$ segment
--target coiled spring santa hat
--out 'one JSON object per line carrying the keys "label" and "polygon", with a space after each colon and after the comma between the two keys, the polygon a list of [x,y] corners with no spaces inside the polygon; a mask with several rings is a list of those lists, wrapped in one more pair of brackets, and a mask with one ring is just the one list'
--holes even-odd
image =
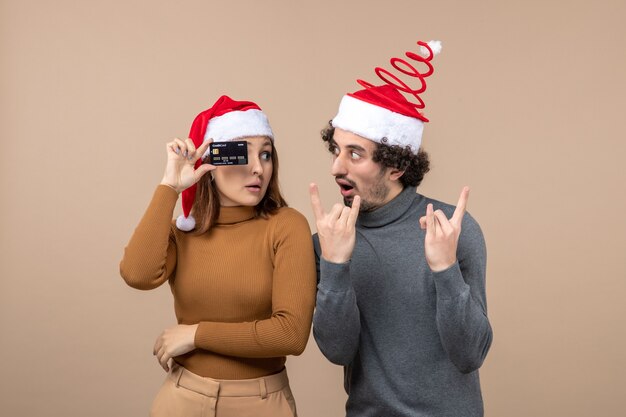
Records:
{"label": "coiled spring santa hat", "polygon": [[[193,122],[190,130],[189,137],[197,148],[210,138],[215,142],[226,142],[254,136],[268,136],[273,142],[274,136],[269,121],[258,105],[250,101],[236,101],[223,94],[211,107],[197,115]],[[190,214],[195,200],[197,185],[195,184],[182,192],[182,204],[183,214],[178,217],[176,221],[177,228],[183,231],[189,231],[195,228],[195,218]],[[195,170],[201,165],[204,158],[209,152],[208,148],[203,156],[195,164]]]}
{"label": "coiled spring santa hat", "polygon": [[[337,115],[331,121],[332,126],[351,132],[375,142],[393,146],[410,147],[413,153],[417,154],[420,148],[424,124],[428,119],[419,111],[425,107],[423,100],[418,95],[426,90],[425,78],[430,76],[435,71],[430,61],[434,56],[441,52],[442,46],[440,41],[431,41],[427,43],[418,41],[420,48],[420,54],[409,52],[404,53],[408,58],[425,65],[426,71],[422,73],[404,59],[396,58],[391,58],[390,63],[400,73],[416,78],[420,82],[420,86],[415,89],[411,88],[397,76],[385,69],[376,66],[375,71],[378,76],[385,84],[379,87],[362,80],[356,80],[364,89],[346,95],[342,98]],[[402,93],[406,93],[415,98],[418,102],[410,102]]]}

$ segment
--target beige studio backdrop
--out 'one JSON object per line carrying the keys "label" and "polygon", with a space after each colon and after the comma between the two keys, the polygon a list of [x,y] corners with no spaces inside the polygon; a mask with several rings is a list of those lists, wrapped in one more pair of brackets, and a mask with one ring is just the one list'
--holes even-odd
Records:
{"label": "beige studio backdrop", "polygon": [[[283,191],[291,205],[305,214],[314,228],[307,190],[309,182],[318,181],[326,206],[340,200],[318,132],[334,115],[342,94],[358,89],[356,77],[376,82],[372,68],[415,47],[416,40],[442,39],[444,52],[434,59],[435,74],[427,80],[425,149],[431,153],[432,167],[419,191],[454,204],[463,184],[472,186],[469,208],[483,228],[488,246],[488,305],[495,339],[481,373],[486,416],[622,416],[626,375],[626,339],[625,324],[626,260],[624,132],[626,5],[623,1],[326,1],[154,1],[2,0],[0,4],[1,89],[2,275],[0,282],[1,359],[0,416],[144,416],[165,375],[151,354],[152,343],[162,329],[175,323],[172,299],[167,285],[148,293],[127,288],[117,272],[123,249],[163,173],[165,141],[187,134],[192,118],[222,94],[258,101],[269,116],[277,136]],[[312,338],[304,354],[287,362],[301,417],[343,416],[342,370],[323,359]]]}

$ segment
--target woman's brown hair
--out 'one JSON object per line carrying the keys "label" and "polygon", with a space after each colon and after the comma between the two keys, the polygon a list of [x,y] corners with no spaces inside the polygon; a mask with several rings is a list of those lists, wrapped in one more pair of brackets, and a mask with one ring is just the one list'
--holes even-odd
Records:
{"label": "woman's brown hair", "polygon": [[[220,213],[220,206],[219,193],[210,173],[203,176],[197,183],[197,189],[194,203],[191,212],[196,220],[196,226],[192,233],[195,235],[205,234],[208,231],[215,225]],[[287,207],[287,203],[281,194],[278,179],[278,156],[273,141],[272,144],[271,159],[273,168],[271,177],[265,194],[263,198],[255,208],[256,217],[266,217],[276,212],[279,207]],[[207,163],[208,157],[203,160],[203,163]]]}

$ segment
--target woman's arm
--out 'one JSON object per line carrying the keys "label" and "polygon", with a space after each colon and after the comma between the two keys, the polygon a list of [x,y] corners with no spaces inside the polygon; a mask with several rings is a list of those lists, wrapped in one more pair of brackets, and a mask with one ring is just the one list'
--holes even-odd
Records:
{"label": "woman's arm", "polygon": [[120,263],[120,274],[131,287],[146,290],[156,288],[172,276],[176,263],[176,246],[171,224],[174,208],[180,192],[196,183],[203,175],[216,167],[208,164],[204,164],[195,169],[195,164],[209,146],[210,140],[204,143],[197,150],[191,139],[181,140],[176,138],[170,142],[166,144],[167,162],[164,175],[161,184],[157,188],[149,206],[126,247],[123,259]]}
{"label": "woman's arm", "polygon": [[159,185],[156,189],[150,204],[125,249],[123,258],[120,263],[120,274],[129,286],[139,289],[146,290],[158,287],[170,277],[175,269],[176,263],[176,246],[171,227],[171,222],[175,205],[178,198],[178,192],[165,185]]}

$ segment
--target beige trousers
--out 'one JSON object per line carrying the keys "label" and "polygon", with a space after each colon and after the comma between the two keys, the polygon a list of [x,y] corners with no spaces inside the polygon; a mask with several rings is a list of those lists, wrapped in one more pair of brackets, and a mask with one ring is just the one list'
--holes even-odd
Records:
{"label": "beige trousers", "polygon": [[202,377],[190,372],[178,364],[174,364],[153,403],[150,417],[245,417],[249,416],[260,417],[297,417],[295,402],[290,389],[286,369],[277,374],[255,379],[239,380],[219,380]]}

